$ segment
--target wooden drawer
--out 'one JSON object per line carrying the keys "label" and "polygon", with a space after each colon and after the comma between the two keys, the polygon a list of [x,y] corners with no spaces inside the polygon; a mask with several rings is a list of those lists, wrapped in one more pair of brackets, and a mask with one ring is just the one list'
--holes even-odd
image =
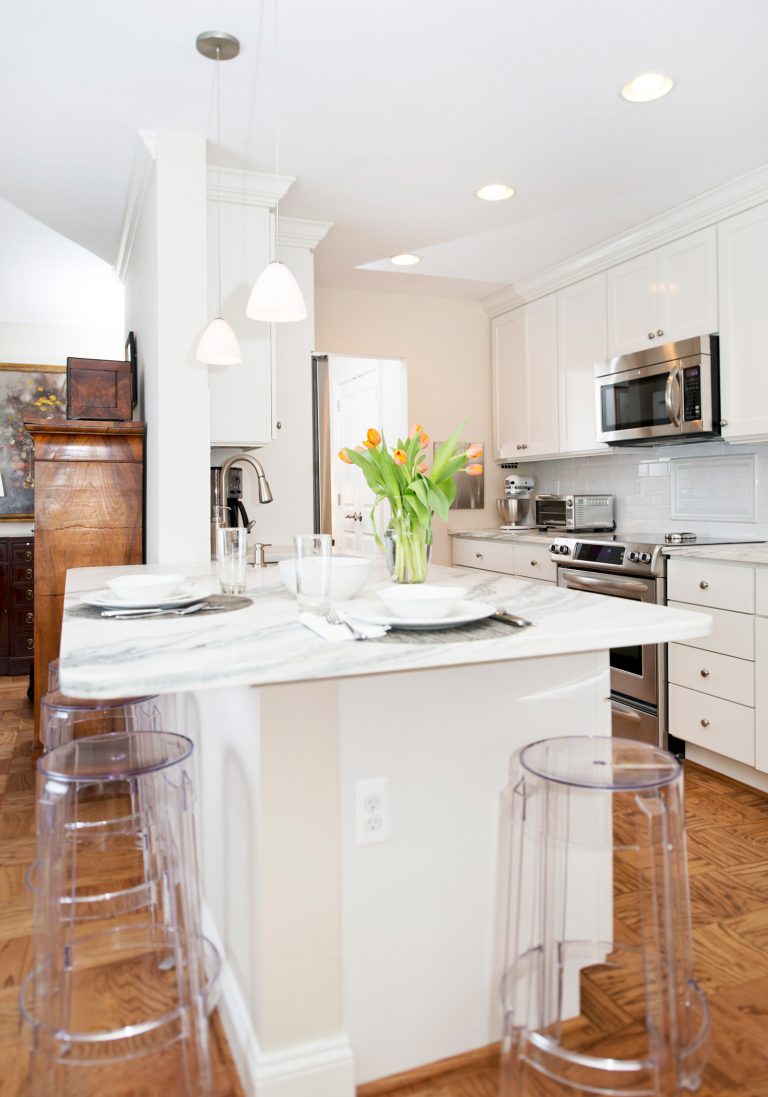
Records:
{"label": "wooden drawer", "polygon": [[673,735],[753,767],[755,760],[755,710],[751,708],[676,685],[669,684],[669,731]]}
{"label": "wooden drawer", "polygon": [[16,606],[27,605],[32,606],[34,598],[34,590],[32,585],[28,583],[11,584],[11,605]]}
{"label": "wooden drawer", "polygon": [[556,582],[557,574],[557,566],[550,558],[548,545],[538,544],[520,543],[515,546],[515,574],[521,577]]}
{"label": "wooden drawer", "polygon": [[11,627],[14,632],[27,630],[33,627],[34,621],[34,613],[31,603],[23,606],[17,606],[12,609],[11,620]]}
{"label": "wooden drawer", "polygon": [[19,564],[14,562],[11,567],[11,581],[15,583],[32,583],[34,576],[34,570],[32,564]]}
{"label": "wooden drawer", "polygon": [[[685,646],[697,648],[745,659],[754,659],[755,644],[754,639],[754,619],[752,615],[708,607],[700,611],[714,621],[713,631],[709,635],[685,640]],[[668,601],[668,606],[696,613],[697,609],[689,604]]]}
{"label": "wooden drawer", "polygon": [[476,568],[515,575],[515,557],[516,547],[511,543],[506,543],[458,538],[453,538],[452,557],[454,565]]}
{"label": "wooden drawer", "polygon": [[27,632],[14,634],[11,638],[10,653],[11,657],[21,657],[25,655],[32,656],[34,651],[34,643],[32,630]]}
{"label": "wooden drawer", "polygon": [[32,565],[34,557],[33,543],[29,542],[21,544],[13,544],[11,547],[11,560],[14,565]]}
{"label": "wooden drawer", "polygon": [[705,652],[678,644],[670,644],[668,651],[668,672],[669,682],[747,706],[755,706],[755,662],[711,652]]}
{"label": "wooden drawer", "polygon": [[676,559],[672,556],[669,561],[667,596],[671,600],[747,613],[754,613],[755,597],[754,567],[746,565],[737,565],[700,559]]}

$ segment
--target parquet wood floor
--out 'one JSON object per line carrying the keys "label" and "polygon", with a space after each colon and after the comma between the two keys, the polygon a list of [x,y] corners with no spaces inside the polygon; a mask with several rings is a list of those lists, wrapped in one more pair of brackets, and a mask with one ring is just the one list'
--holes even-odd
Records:
{"label": "parquet wood floor", "polygon": [[[768,1097],[768,797],[688,763],[686,767],[686,802],[696,975],[709,997],[713,1021],[712,1052],[698,1097]],[[34,857],[34,782],[31,761],[32,733],[31,708],[25,698],[26,679],[0,678],[0,1097],[26,1097],[27,1058],[19,1037],[18,986],[32,963],[32,912],[23,874]],[[497,1049],[492,1047],[360,1087],[357,1097],[499,1097],[499,1061]],[[224,1038],[214,1014],[212,1029],[216,1097],[243,1097]],[[609,994],[597,979],[585,991],[596,1009],[611,1014],[619,1025],[625,1021],[627,1040],[632,1040],[632,1020],[621,1003],[631,1000],[631,988],[615,988]],[[149,1090],[134,1064],[127,1064],[126,1090],[105,1090],[103,1097],[145,1094]],[[632,905],[617,879],[616,917],[626,916],[630,934]],[[164,1089],[164,1097],[175,1097],[172,1083]]]}

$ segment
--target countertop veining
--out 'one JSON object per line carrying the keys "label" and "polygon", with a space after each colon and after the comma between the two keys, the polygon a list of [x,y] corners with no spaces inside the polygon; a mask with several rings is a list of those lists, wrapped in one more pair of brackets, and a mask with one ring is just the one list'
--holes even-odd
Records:
{"label": "countertop veining", "polygon": [[754,544],[690,545],[664,547],[664,554],[678,558],[694,558],[768,566],[768,543],[752,543]]}
{"label": "countertop veining", "polygon": [[[234,685],[264,685],[533,658],[604,649],[615,646],[686,639],[706,634],[712,626],[706,615],[584,593],[482,571],[432,566],[429,581],[465,587],[468,598],[491,603],[532,620],[534,626],[522,630],[489,620],[460,628],[418,632],[393,630],[381,640],[329,644],[299,624],[296,599],[280,585],[276,568],[248,572],[247,592],[254,600],[249,608],[219,615],[119,621],[101,618],[97,611],[80,603],[80,594],[102,589],[107,577],[139,568],[88,568],[69,571],[60,650],[61,690],[73,696],[128,696]],[[190,576],[201,595],[219,590],[212,564],[150,566],[150,572],[180,571]],[[376,589],[391,583],[382,563],[376,565],[371,582],[348,609],[382,611]]]}

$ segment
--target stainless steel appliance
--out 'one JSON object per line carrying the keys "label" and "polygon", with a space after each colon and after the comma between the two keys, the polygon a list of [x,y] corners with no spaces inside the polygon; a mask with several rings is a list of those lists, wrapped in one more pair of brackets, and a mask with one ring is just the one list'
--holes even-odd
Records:
{"label": "stainless steel appliance", "polygon": [[615,528],[614,513],[614,502],[612,494],[573,494],[565,495],[543,494],[537,496],[535,505],[536,525],[554,529],[561,529],[570,531],[587,530],[606,530],[611,531]]}
{"label": "stainless steel appliance", "polygon": [[719,340],[718,335],[706,335],[674,343],[663,344],[640,352],[615,357],[595,364],[596,390],[597,434],[599,440],[613,445],[632,444],[651,444],[703,440],[720,435]]}
{"label": "stainless steel appliance", "polygon": [[512,530],[524,528],[531,528],[532,524],[530,510],[534,481],[532,477],[516,475],[506,476],[504,488],[505,493],[504,498],[496,500],[497,513],[502,520],[501,530]]}
{"label": "stainless steel appliance", "polygon": [[257,476],[258,502],[263,504],[272,502],[273,497],[261,463],[248,453],[239,453],[226,460],[223,466],[215,466],[210,468],[210,491],[211,507],[210,524],[211,546],[211,558],[215,560],[217,555],[216,532],[219,527],[228,525],[235,528],[241,523],[249,533],[255,524],[249,517],[242,500],[242,469],[234,467],[236,462],[242,461],[252,466]]}
{"label": "stainless steel appliance", "polygon": [[[732,537],[701,537],[687,532],[648,536],[639,541],[638,535],[603,534],[581,537],[557,536],[549,546],[550,556],[558,565],[558,585],[575,590],[661,605],[666,603],[666,572],[667,558],[662,551],[665,546],[695,542],[702,544],[746,543],[756,539]],[[667,718],[667,662],[666,645],[637,645],[610,649],[612,724],[614,734],[674,749],[684,749],[682,744],[669,741]]]}

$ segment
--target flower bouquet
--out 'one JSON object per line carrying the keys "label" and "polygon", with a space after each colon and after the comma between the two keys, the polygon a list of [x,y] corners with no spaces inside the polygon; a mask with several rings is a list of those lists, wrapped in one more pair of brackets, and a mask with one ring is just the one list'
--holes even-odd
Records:
{"label": "flower bouquet", "polygon": [[[369,429],[363,443],[353,448],[346,447],[339,451],[340,459],[361,469],[375,498],[371,513],[371,520],[376,541],[387,553],[388,562],[395,581],[416,583],[425,581],[431,549],[431,520],[435,513],[445,520],[456,493],[455,474],[462,471],[469,475],[481,475],[483,464],[472,463],[483,453],[482,445],[474,445],[465,451],[457,451],[457,441],[464,424],[436,450],[431,468],[425,459],[425,450],[430,438],[419,425],[414,426],[405,441],[399,438],[396,447],[388,447],[381,434],[374,428]],[[385,500],[391,504],[391,519],[385,535],[385,545],[379,537],[375,523],[376,507]]]}

